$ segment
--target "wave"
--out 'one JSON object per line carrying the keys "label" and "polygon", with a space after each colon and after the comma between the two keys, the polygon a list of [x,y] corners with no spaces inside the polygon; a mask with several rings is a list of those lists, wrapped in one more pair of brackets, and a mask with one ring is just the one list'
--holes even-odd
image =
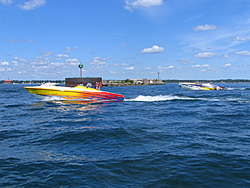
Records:
{"label": "wave", "polygon": [[62,101],[67,100],[62,98],[63,97],[57,96],[45,96],[37,95],[36,97],[42,100],[43,101],[47,101],[45,102],[50,101]]}
{"label": "wave", "polygon": [[203,97],[190,97],[186,96],[170,95],[163,95],[151,96],[147,96],[139,95],[138,97],[131,99],[126,99],[123,101],[138,102],[147,102],[164,101],[182,100],[189,101],[223,101],[234,102],[238,102],[249,103],[250,101],[250,99],[248,98],[240,98],[234,97],[236,98],[228,97],[213,97],[209,98]]}
{"label": "wave", "polygon": [[226,90],[250,90],[250,88],[226,88]]}
{"label": "wave", "polygon": [[133,99],[125,99],[125,101],[137,101],[135,102],[143,101],[147,102],[162,101],[177,100],[196,100],[198,99],[183,96],[167,95],[163,95],[151,96],[147,96],[139,95],[139,96]]}

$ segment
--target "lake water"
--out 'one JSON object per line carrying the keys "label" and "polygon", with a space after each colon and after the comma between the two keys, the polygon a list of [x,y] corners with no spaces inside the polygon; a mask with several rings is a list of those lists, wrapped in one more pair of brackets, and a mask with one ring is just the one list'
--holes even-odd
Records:
{"label": "lake water", "polygon": [[96,187],[101,188],[120,187],[169,187],[173,188],[178,187],[250,187],[250,83],[228,84],[218,84],[229,89],[227,90],[213,91],[187,91],[175,84],[170,84],[155,86],[109,87],[103,87],[102,90],[122,94],[126,97],[124,102],[96,103],[85,103],[55,100],[49,97],[42,100],[29,93],[22,87],[26,85],[0,85],[0,175],[0,187]]}

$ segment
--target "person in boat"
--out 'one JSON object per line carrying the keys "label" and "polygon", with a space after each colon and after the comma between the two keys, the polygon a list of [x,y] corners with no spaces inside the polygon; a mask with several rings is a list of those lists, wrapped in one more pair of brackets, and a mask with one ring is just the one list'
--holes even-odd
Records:
{"label": "person in boat", "polygon": [[95,87],[95,89],[100,90],[99,86],[99,82],[96,82]]}
{"label": "person in boat", "polygon": [[80,86],[84,86],[83,82],[82,82],[78,85]]}
{"label": "person in boat", "polygon": [[87,83],[86,86],[88,88],[92,88],[92,84],[91,83]]}
{"label": "person in boat", "polygon": [[102,82],[96,82],[96,89],[99,90],[100,90],[102,86]]}

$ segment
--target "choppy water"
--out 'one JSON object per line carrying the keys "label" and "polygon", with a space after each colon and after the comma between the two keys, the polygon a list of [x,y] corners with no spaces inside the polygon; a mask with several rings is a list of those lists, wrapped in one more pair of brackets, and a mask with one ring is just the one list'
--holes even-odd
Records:
{"label": "choppy water", "polygon": [[168,84],[159,86],[117,87],[104,87],[103,90],[123,94],[126,98],[124,102],[101,103],[84,103],[54,100],[52,97],[41,100],[23,89],[24,85],[0,85],[0,151],[0,187],[118,187],[246,187],[250,187],[250,84],[223,84],[230,90],[222,91],[187,91],[175,84]]}

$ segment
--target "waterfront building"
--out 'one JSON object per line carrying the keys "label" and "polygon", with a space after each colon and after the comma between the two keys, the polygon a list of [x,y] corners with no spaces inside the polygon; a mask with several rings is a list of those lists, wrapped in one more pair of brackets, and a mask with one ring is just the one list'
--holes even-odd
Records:
{"label": "waterfront building", "polygon": [[13,81],[9,79],[5,80],[4,80],[3,84],[13,84]]}

